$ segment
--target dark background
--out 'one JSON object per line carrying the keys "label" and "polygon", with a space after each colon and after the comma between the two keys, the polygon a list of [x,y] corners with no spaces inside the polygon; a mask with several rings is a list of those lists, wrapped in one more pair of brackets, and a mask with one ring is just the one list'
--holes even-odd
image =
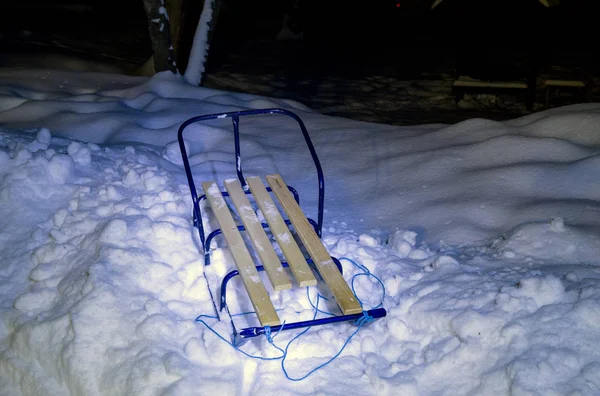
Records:
{"label": "dark background", "polygon": [[[401,61],[405,65],[413,60],[405,58],[401,51],[406,48],[444,48],[458,51],[480,53],[489,48],[500,48],[537,56],[542,64],[559,61],[582,66],[594,66],[594,40],[598,36],[596,22],[600,9],[599,1],[591,0],[563,0],[559,6],[547,8],[535,0],[445,0],[436,9],[430,10],[432,0],[375,1],[335,0],[305,0],[297,2],[272,0],[223,0],[213,48],[219,54],[231,52],[250,41],[273,40],[280,31],[284,13],[292,14],[294,28],[304,33],[303,48],[320,52],[332,61],[338,57],[369,63]],[[152,54],[146,19],[141,1],[91,0],[64,0],[57,2],[37,0],[2,1],[0,8],[0,49],[3,53],[53,51],[136,61]]]}
{"label": "dark background", "polygon": [[[530,59],[542,65],[565,61],[568,65],[594,67],[594,41],[598,34],[596,20],[600,10],[599,2],[592,0],[564,0],[559,6],[547,8],[536,0],[445,0],[436,9],[431,10],[432,1],[406,0],[402,1],[306,0],[300,2],[300,9],[296,12],[299,28],[304,34],[303,47],[321,54],[328,61],[352,61],[369,64],[397,62],[399,67],[410,67],[411,63],[419,64],[418,59],[407,59],[401,50],[415,48],[437,50],[441,48],[451,50],[465,58],[465,62],[486,63],[479,55],[489,53],[491,63],[498,63],[499,68],[513,64],[513,60]],[[215,39],[221,44],[216,46],[216,52],[227,52],[231,47],[248,41],[273,39],[280,28],[283,13],[293,8],[283,2],[265,0],[257,1],[231,0],[225,2]]]}
{"label": "dark background", "polygon": [[[585,80],[592,93],[600,69],[595,52],[600,2],[595,0],[564,0],[556,7],[546,8],[536,0],[444,0],[435,10],[431,9],[432,0],[375,1],[307,0],[294,1],[262,0],[221,0],[221,7],[210,49],[204,85],[217,88],[262,93],[261,89],[219,85],[218,79],[229,72],[250,76],[271,73],[289,87],[273,95],[296,99],[318,109],[320,104],[311,99],[318,85],[332,76],[357,80],[383,75],[406,81],[416,81],[462,75],[487,80],[522,80],[546,77]],[[141,0],[64,0],[57,2],[38,0],[2,1],[0,5],[0,66],[26,66],[28,57],[52,54],[68,55],[108,65],[126,73],[133,73],[153,54],[146,18]],[[276,40],[286,13],[293,32],[302,34],[302,40]],[[301,87],[299,81],[312,80],[313,87]],[[582,100],[574,96],[571,102]]]}

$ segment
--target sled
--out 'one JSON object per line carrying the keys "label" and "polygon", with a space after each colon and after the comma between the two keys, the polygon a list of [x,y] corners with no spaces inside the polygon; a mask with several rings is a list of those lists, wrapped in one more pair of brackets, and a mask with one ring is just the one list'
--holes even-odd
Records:
{"label": "sled", "polygon": [[[179,128],[178,139],[193,204],[193,223],[198,232],[204,255],[205,268],[211,265],[211,250],[217,236],[223,235],[237,269],[226,274],[221,281],[218,309],[204,270],[204,275],[217,317],[221,320],[221,314],[224,310],[229,317],[232,328],[234,346],[240,346],[251,338],[270,332],[276,332],[349,321],[356,321],[366,316],[375,319],[387,316],[384,308],[378,308],[365,311],[344,278],[340,261],[329,254],[320,239],[323,225],[324,199],[324,178],[321,165],[305,125],[295,113],[281,109],[260,109],[204,115],[188,119]],[[265,175],[266,185],[259,176],[244,177],[240,149],[240,117],[257,115],[282,115],[294,119],[300,128],[315,166],[318,182],[318,202],[317,221],[307,218],[299,205],[299,195],[296,189],[286,184],[280,174]],[[183,137],[184,130],[193,123],[224,118],[232,119],[237,179],[224,180],[222,190],[216,181],[202,181],[202,192],[197,191]],[[314,287],[318,284],[317,276],[330,290],[341,311],[341,315],[282,324],[259,273],[265,271],[272,290],[277,291],[291,289],[293,285],[300,287]],[[231,279],[240,276],[260,325],[237,330],[227,303],[227,286]],[[216,220],[219,227],[206,236],[203,221],[208,222],[209,211]],[[274,250],[272,240],[276,241],[282,253],[282,259]],[[257,208],[261,211],[265,221],[259,220],[256,213]],[[234,220],[234,215],[239,217],[239,221]],[[300,243],[296,241],[292,229]],[[256,207],[252,205],[249,198],[253,201]],[[280,211],[275,201],[279,202]]]}

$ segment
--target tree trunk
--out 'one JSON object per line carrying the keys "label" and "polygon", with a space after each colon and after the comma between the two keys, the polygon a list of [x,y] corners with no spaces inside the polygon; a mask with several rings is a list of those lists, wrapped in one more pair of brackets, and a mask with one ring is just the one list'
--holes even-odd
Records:
{"label": "tree trunk", "polygon": [[150,36],[152,42],[154,57],[154,64],[156,72],[168,70],[175,72],[174,53],[171,41],[170,23],[166,8],[163,0],[143,0],[144,7],[147,16]]}
{"label": "tree trunk", "polygon": [[[170,23],[171,42],[174,48],[176,69],[183,75],[187,68],[195,34],[199,24],[200,18],[204,5],[204,0],[165,0],[165,5],[168,12]],[[207,0],[212,2],[212,17],[208,34],[207,45],[211,42],[214,32],[219,12],[222,6],[222,0]]]}
{"label": "tree trunk", "polygon": [[[218,14],[222,5],[222,0],[204,0],[201,11],[194,27],[194,34],[190,36],[191,40],[189,44],[190,52],[184,77],[187,82],[194,85],[199,85],[202,81],[202,76],[204,72],[207,61],[209,47],[213,37]],[[187,27],[193,27],[190,22]]]}
{"label": "tree trunk", "polygon": [[204,3],[204,0],[167,0],[167,4],[171,18],[172,26],[171,30],[175,52],[177,69],[182,74],[184,74],[188,64],[190,53],[192,47],[195,31],[198,24]]}

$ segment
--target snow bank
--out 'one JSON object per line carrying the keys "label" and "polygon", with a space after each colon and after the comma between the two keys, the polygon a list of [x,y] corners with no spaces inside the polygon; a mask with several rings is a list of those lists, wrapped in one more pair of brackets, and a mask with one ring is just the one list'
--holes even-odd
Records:
{"label": "snow bank", "polygon": [[[354,228],[393,231],[400,223],[434,244],[478,244],[491,239],[525,222],[547,221],[560,216],[571,226],[598,230],[600,216],[587,216],[588,210],[597,210],[598,184],[592,181],[597,180],[600,114],[600,105],[591,104],[558,109],[506,123],[475,119],[450,126],[397,127],[359,122],[319,115],[295,102],[193,87],[183,83],[181,78],[166,72],[147,80],[131,77],[101,75],[86,87],[73,73],[20,71],[0,74],[0,90],[6,110],[0,114],[0,123],[11,128],[50,128],[56,135],[96,143],[142,143],[175,148],[176,131],[181,122],[194,115],[253,108],[282,107],[297,111],[306,123],[323,164],[327,179],[328,219],[343,219]],[[282,117],[243,119],[244,146],[244,167],[248,173],[262,174],[264,169],[274,169],[300,188],[310,214],[315,205],[313,170],[299,132],[291,122]],[[230,121],[223,121],[190,127],[187,135],[193,164],[217,158],[233,158]],[[216,167],[212,176],[220,180],[236,176],[224,163]],[[169,158],[179,162],[176,151]]]}
{"label": "snow bank", "polygon": [[[452,126],[392,127],[321,116],[292,102],[190,87],[177,78],[163,73],[147,80],[99,74],[88,81],[83,73],[0,72],[0,263],[0,388],[4,394],[103,395],[156,394],[363,394],[368,395],[489,394],[592,395],[600,392],[600,365],[595,346],[600,343],[600,272],[598,268],[598,125],[600,105],[586,105],[504,123],[475,119]],[[333,255],[360,262],[384,283],[387,317],[359,330],[340,357],[302,382],[286,381],[279,362],[255,361],[238,353],[195,320],[199,314],[212,314],[212,305],[203,278],[203,267],[191,221],[189,193],[174,141],[179,124],[189,116],[220,111],[271,106],[293,108],[305,119],[326,173],[325,244]],[[244,166],[247,175],[277,171],[300,190],[302,205],[314,213],[316,183],[305,147],[285,119],[259,117],[242,121]],[[198,180],[222,180],[236,176],[229,125],[219,121],[192,128],[186,138]],[[291,347],[285,369],[294,377],[300,377],[335,354],[356,328],[349,323],[310,330]],[[283,319],[313,317],[305,290],[275,292],[273,300]],[[380,285],[365,276],[354,280],[355,291],[367,307],[378,304],[382,296]],[[232,266],[226,249],[218,248],[207,275],[212,284]],[[270,357],[278,354],[263,338],[243,346],[247,353]],[[249,305],[239,284],[233,284],[230,302],[234,312],[245,312]],[[206,319],[216,331],[228,338],[228,323]],[[360,271],[342,259],[347,281]],[[275,344],[285,346],[295,332],[276,335]],[[255,323],[251,316],[240,316],[238,326]],[[335,304],[326,300],[322,309],[335,310]]]}

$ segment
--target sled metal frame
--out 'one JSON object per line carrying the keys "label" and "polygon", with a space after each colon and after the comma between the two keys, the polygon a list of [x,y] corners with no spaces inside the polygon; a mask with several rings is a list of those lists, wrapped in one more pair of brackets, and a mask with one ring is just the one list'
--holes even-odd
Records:
{"label": "sled metal frame", "polygon": [[[192,124],[209,120],[231,118],[233,126],[236,170],[238,179],[246,196],[251,194],[243,174],[240,147],[240,117],[258,115],[283,115],[294,119],[300,128],[316,168],[318,180],[318,208],[317,221],[307,218],[319,239],[322,234],[324,203],[324,178],[321,165],[305,125],[298,115],[287,110],[274,108],[229,112],[196,116],[185,121],[178,130],[178,141],[189,186],[193,204],[193,225],[197,228],[204,253],[204,265],[209,267],[211,246],[216,236],[223,234],[220,228],[212,231],[207,237],[203,226],[201,204],[207,198],[206,194],[198,195],[184,141],[183,134],[185,129]],[[219,309],[216,303],[204,270],[204,276],[217,318],[221,319],[220,312],[225,311],[229,317],[233,332],[232,342],[236,346],[240,346],[251,338],[264,334],[267,326],[248,327],[237,331],[232,315],[227,304],[227,285],[230,280],[239,275],[239,270],[233,270],[226,274],[221,281]],[[278,325],[270,326],[270,330],[275,332],[348,321],[355,321],[366,315],[375,319],[385,317],[387,312],[382,307],[358,313],[334,316]],[[298,206],[300,201],[297,190],[286,184]],[[306,261],[319,276],[323,280],[311,257],[305,257]],[[331,257],[337,268],[342,274],[342,265],[337,258]],[[246,231],[245,225],[237,225],[237,231]],[[260,272],[266,269],[261,265],[256,265],[256,270]],[[269,229],[269,224],[261,222],[262,229]],[[223,197],[229,197],[228,191],[220,191]],[[284,222],[289,228],[291,221],[285,217]],[[282,261],[281,265],[285,268],[289,267],[288,262]],[[267,192],[272,192],[271,187],[265,185]]]}

